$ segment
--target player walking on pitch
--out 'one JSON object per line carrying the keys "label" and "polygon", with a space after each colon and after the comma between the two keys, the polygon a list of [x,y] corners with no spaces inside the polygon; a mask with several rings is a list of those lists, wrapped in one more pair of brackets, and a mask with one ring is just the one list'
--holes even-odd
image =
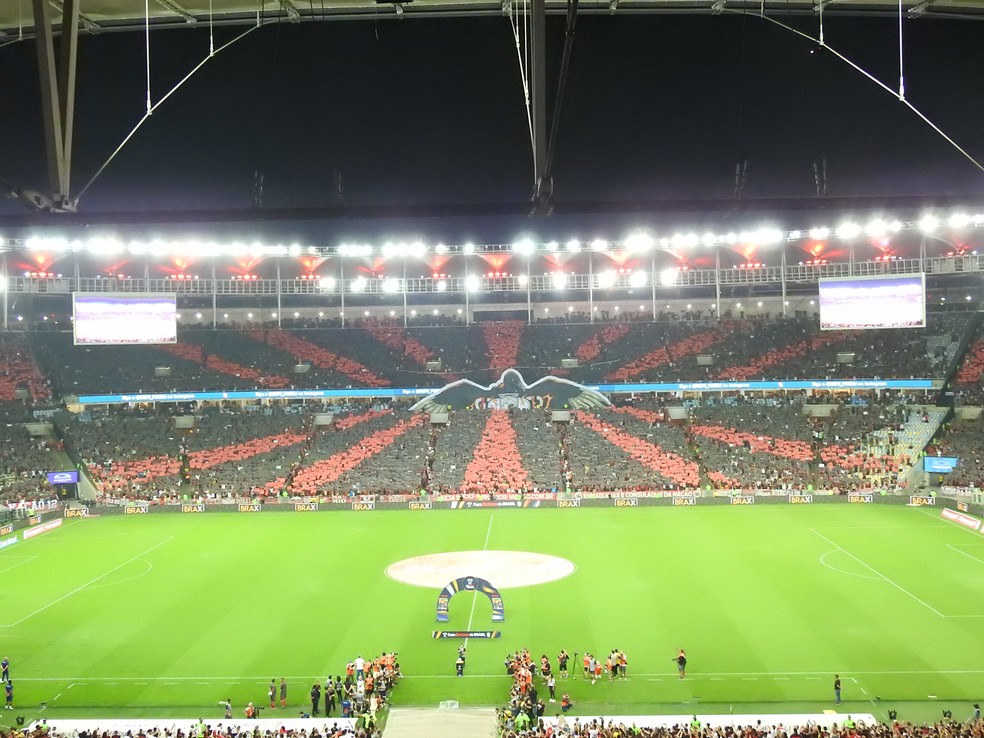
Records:
{"label": "player walking on pitch", "polygon": [[673,659],[677,664],[678,671],[680,679],[684,679],[686,675],[687,657],[684,649],[680,648],[677,656]]}

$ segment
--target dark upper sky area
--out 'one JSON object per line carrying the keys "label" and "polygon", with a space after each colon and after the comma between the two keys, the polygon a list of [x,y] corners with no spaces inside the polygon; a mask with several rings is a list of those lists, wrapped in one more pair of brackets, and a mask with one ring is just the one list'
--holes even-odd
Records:
{"label": "dark upper sky area", "polygon": [[[252,208],[254,171],[262,172],[264,208],[339,205],[335,172],[340,173],[344,203],[349,206],[519,202],[530,199],[533,175],[525,108],[512,33],[506,18],[281,24],[260,29],[209,62],[149,119],[82,199],[80,211]],[[589,16],[580,16],[557,145],[555,187],[557,201],[733,197],[735,162],[748,160],[744,198],[815,196],[813,162],[826,158],[829,195],[984,194],[984,175],[894,98],[840,61],[804,40],[754,16]],[[978,159],[984,159],[984,25],[918,18],[905,23],[906,96]],[[130,33],[82,37],[79,60],[74,188],[78,191],[144,113],[144,36]],[[20,186],[45,189],[46,183],[33,41],[0,48],[0,176]],[[825,40],[893,87],[898,85],[897,26],[895,20],[828,16]],[[158,99],[208,52],[206,30],[164,30],[152,34],[153,98]],[[551,103],[563,42],[563,19],[548,19]],[[816,18],[797,16],[781,19],[815,34]],[[0,215],[22,213],[20,203],[0,199]],[[245,29],[217,29],[217,46]]]}

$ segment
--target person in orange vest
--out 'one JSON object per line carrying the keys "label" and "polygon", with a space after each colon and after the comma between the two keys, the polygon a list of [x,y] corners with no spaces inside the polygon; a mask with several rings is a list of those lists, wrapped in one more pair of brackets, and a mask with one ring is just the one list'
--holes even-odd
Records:
{"label": "person in orange vest", "polygon": [[244,714],[246,718],[251,719],[255,718],[257,712],[252,702],[249,702],[244,710]]}
{"label": "person in orange vest", "polygon": [[561,701],[561,708],[563,713],[567,712],[571,709],[572,705],[569,695],[567,693],[563,693]]}

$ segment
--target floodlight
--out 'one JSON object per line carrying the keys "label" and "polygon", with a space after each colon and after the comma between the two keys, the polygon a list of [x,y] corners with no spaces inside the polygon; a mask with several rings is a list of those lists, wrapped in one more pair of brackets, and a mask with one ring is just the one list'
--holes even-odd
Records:
{"label": "floodlight", "polygon": [[629,283],[631,287],[636,288],[642,287],[646,285],[648,281],[648,276],[646,272],[642,270],[637,270],[632,272],[629,278]]}
{"label": "floodlight", "polygon": [[471,275],[465,278],[465,286],[467,290],[473,292],[479,290],[481,286],[481,281],[479,277],[474,275]]}
{"label": "floodlight", "polygon": [[567,284],[567,275],[562,272],[557,272],[552,275],[551,280],[554,289],[561,290],[566,288]]}
{"label": "floodlight", "polygon": [[616,273],[612,270],[607,270],[597,274],[598,284],[599,288],[609,288],[615,285],[617,278]]}
{"label": "floodlight", "polygon": [[351,281],[350,286],[350,292],[364,292],[366,285],[366,280],[363,276],[359,276]]}
{"label": "floodlight", "polygon": [[940,224],[939,219],[931,215],[925,215],[918,223],[919,229],[928,234],[934,232]]}
{"label": "floodlight", "polygon": [[956,213],[951,215],[948,222],[951,228],[962,228],[967,226],[970,222],[970,217],[963,213]]}
{"label": "floodlight", "polygon": [[550,252],[556,252],[559,247],[558,243],[555,241],[550,241],[545,244],[546,250]]}
{"label": "floodlight", "polygon": [[826,227],[817,227],[810,230],[809,233],[810,237],[817,240],[824,240],[830,237],[830,229]]}
{"label": "floodlight", "polygon": [[319,280],[319,288],[326,290],[330,290],[334,289],[336,283],[334,278],[330,277],[326,277]]}
{"label": "floodlight", "polygon": [[870,221],[866,226],[865,231],[868,236],[875,238],[882,236],[887,232],[889,225],[882,219],[877,218]]}
{"label": "floodlight", "polygon": [[631,252],[644,252],[653,248],[655,242],[652,237],[645,233],[640,232],[631,234],[626,238],[624,244],[627,250]]}
{"label": "floodlight", "polygon": [[397,279],[391,278],[383,281],[382,284],[382,288],[383,292],[390,293],[397,293],[400,289],[400,281]]}
{"label": "floodlight", "polygon": [[672,286],[676,284],[679,272],[676,268],[666,268],[660,272],[660,283],[664,286]]}
{"label": "floodlight", "polygon": [[529,279],[528,275],[524,274],[520,274],[517,278],[518,284],[521,286],[527,286]]}
{"label": "floodlight", "polygon": [[437,282],[436,287],[437,291],[442,292],[447,291],[447,280],[442,279]]}
{"label": "floodlight", "polygon": [[517,253],[528,255],[532,254],[535,249],[535,244],[528,238],[512,244],[512,250]]}
{"label": "floodlight", "polygon": [[591,242],[591,246],[592,250],[596,251],[601,252],[607,251],[609,245],[607,240],[602,239],[596,239]]}
{"label": "floodlight", "polygon": [[464,245],[462,249],[464,254],[473,254],[475,251],[475,245],[469,242]]}
{"label": "floodlight", "polygon": [[576,239],[570,239],[565,245],[566,251],[574,253],[581,251],[581,243]]}
{"label": "floodlight", "polygon": [[853,222],[843,222],[836,230],[836,236],[842,240],[850,240],[855,238],[861,233],[861,227],[857,224]]}

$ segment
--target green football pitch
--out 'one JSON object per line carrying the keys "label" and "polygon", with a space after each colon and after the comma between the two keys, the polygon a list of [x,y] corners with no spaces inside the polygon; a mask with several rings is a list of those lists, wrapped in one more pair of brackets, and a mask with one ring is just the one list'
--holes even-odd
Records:
{"label": "green football pitch", "polygon": [[[604,658],[613,647],[628,654],[629,678],[623,681],[558,680],[558,692],[570,692],[577,714],[816,712],[833,708],[833,675],[843,679],[844,712],[871,712],[884,719],[892,709],[903,719],[933,720],[946,708],[961,720],[984,695],[984,536],[941,520],[938,510],[876,505],[762,505],[750,507],[527,509],[111,516],[68,520],[57,530],[0,551],[0,656],[10,657],[17,712],[33,719],[45,702],[48,717],[219,717],[218,699],[264,704],[268,681],[287,677],[291,706],[277,713],[296,717],[314,680],[341,673],[347,660],[397,650],[405,677],[392,696],[396,705],[435,706],[444,699],[467,705],[502,705],[511,686],[502,661],[513,650],[528,647],[535,656],[589,651]],[[502,589],[506,621],[492,625],[489,600],[463,591],[451,600],[451,623],[434,623],[438,587],[411,586],[387,577],[386,567],[409,556],[481,549],[539,552],[569,559],[577,568],[565,578],[534,586]],[[466,677],[453,676],[458,641],[432,639],[434,629],[466,629],[502,629],[501,639],[469,642]],[[679,680],[672,659],[680,646],[689,656],[687,679]]]}

